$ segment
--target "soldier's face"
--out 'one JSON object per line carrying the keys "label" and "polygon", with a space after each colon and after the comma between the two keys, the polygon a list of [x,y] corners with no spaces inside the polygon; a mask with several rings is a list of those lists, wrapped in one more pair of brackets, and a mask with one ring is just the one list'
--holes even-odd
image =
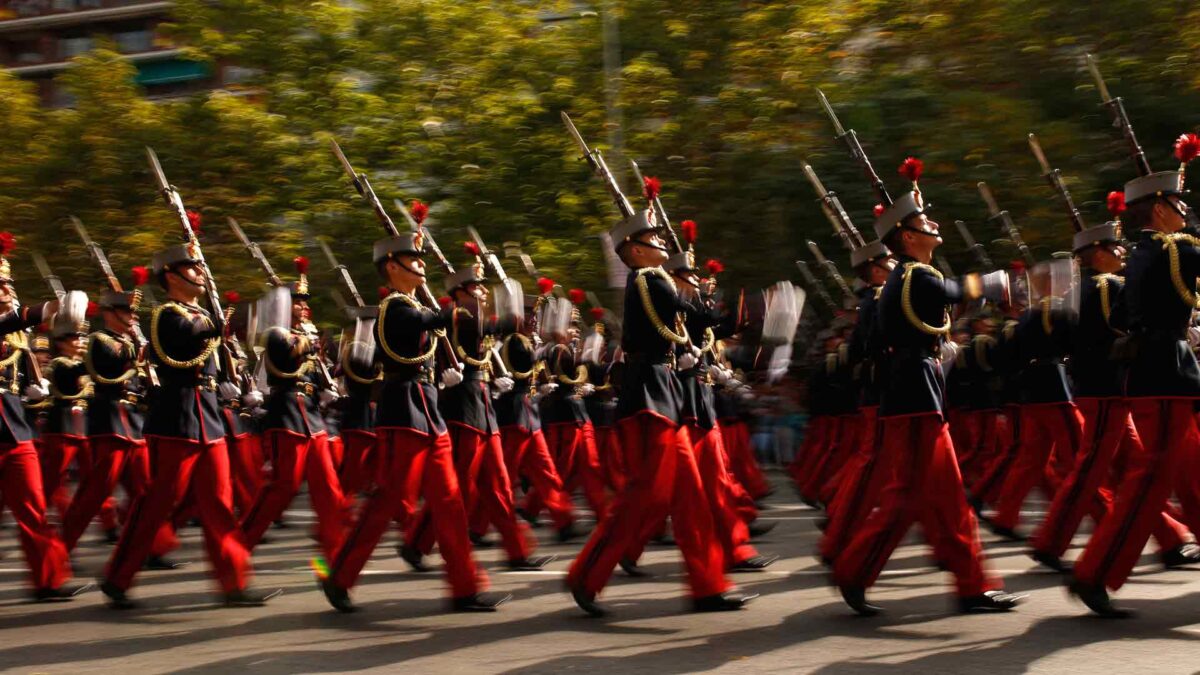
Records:
{"label": "soldier's face", "polygon": [[669,257],[662,239],[656,232],[648,232],[639,236],[628,244],[631,248],[630,254],[633,258],[636,266],[641,267],[654,267],[662,265]]}
{"label": "soldier's face", "polygon": [[292,318],[293,324],[298,325],[311,321],[311,311],[307,302],[302,299],[295,299],[292,304]]}
{"label": "soldier's face", "polygon": [[488,297],[488,290],[482,283],[469,283],[466,288],[468,294],[479,302],[485,302]]}
{"label": "soldier's face", "polygon": [[134,326],[138,325],[138,318],[136,314],[127,309],[115,308],[102,310],[106,328],[114,332],[119,334],[132,332]]}
{"label": "soldier's face", "polygon": [[411,291],[425,281],[425,262],[418,256],[407,254],[402,254],[391,259],[385,264],[389,280],[389,285],[398,290]]}
{"label": "soldier's face", "polygon": [[82,343],[82,337],[77,335],[72,335],[57,340],[57,346],[60,353],[69,357],[76,355],[80,350]]}
{"label": "soldier's face", "polygon": [[202,268],[197,264],[188,264],[179,265],[172,272],[167,274],[168,289],[170,293],[178,294],[190,300],[199,297],[207,283],[207,279]]}
{"label": "soldier's face", "polygon": [[10,281],[0,281],[0,307],[7,309],[16,299],[16,294]]}

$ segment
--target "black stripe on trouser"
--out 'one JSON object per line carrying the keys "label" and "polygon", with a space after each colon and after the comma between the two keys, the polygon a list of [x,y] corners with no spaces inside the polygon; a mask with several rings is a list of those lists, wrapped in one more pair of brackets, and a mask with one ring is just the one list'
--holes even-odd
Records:
{"label": "black stripe on trouser", "polygon": [[917,418],[910,418],[910,434],[909,445],[912,450],[912,457],[909,480],[906,489],[908,493],[905,497],[904,505],[897,509],[891,516],[887,529],[881,530],[867,555],[859,567],[856,578],[860,586],[865,586],[864,577],[870,574],[877,564],[880,570],[887,560],[879,562],[879,558],[883,555],[883,550],[891,536],[891,532],[900,525],[902,512],[911,506],[912,492],[919,472],[917,448],[920,440],[920,425],[915,422]]}
{"label": "black stripe on trouser", "polygon": [[[247,514],[243,515],[242,522],[247,524],[253,523],[266,500],[266,490],[270,483],[259,490],[255,500]],[[279,454],[277,446],[279,436],[276,434],[270,434],[270,452],[272,459],[272,482],[278,481],[279,472],[279,468],[278,464]]]}
{"label": "black stripe on trouser", "polygon": [[[847,503],[841,508],[846,509],[843,513],[847,523],[857,522],[857,515],[865,504],[865,496],[873,474],[879,464],[879,446],[881,435],[881,422],[877,416],[875,427],[875,435],[872,441],[872,449],[871,456],[864,466],[860,476],[860,481]],[[848,527],[842,527],[837,542],[831,542],[832,550],[840,550],[845,544],[850,531]]]}
{"label": "black stripe on trouser", "polygon": [[1143,503],[1151,489],[1159,467],[1169,450],[1167,436],[1169,426],[1168,409],[1171,401],[1162,398],[1159,402],[1160,411],[1159,435],[1157,439],[1157,447],[1163,448],[1163,452],[1157,452],[1153,462],[1155,466],[1147,468],[1142,484],[1134,500],[1134,506],[1127,513],[1116,536],[1112,538],[1097,570],[1096,578],[1093,583],[1105,586],[1105,580],[1115,561],[1118,551],[1122,548],[1121,543],[1128,537]]}
{"label": "black stripe on trouser", "polygon": [[985,477],[985,480],[980,488],[974,491],[974,495],[981,499],[995,488],[997,481],[1001,481],[1007,474],[1017,454],[1020,443],[1022,430],[1022,412],[1018,409],[1013,416],[1012,431],[1012,439],[1005,454],[994,467],[993,471]]}
{"label": "black stripe on trouser", "polygon": [[[1098,401],[1098,408],[1093,427],[1099,431],[1093,435],[1093,440],[1086,456],[1075,473],[1079,478],[1071,486],[1066,498],[1068,509],[1066,513],[1073,511],[1086,477],[1091,471],[1106,433],[1111,404],[1106,398]],[[1049,529],[1047,539],[1052,542],[1056,541],[1064,524],[1063,517],[1054,522],[1048,523]],[[1073,422],[1070,415],[1066,415],[1068,423]]]}

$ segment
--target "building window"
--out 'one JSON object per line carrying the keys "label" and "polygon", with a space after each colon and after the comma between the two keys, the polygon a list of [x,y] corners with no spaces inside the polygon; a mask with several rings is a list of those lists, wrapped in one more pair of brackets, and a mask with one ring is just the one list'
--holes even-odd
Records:
{"label": "building window", "polygon": [[60,53],[63,59],[69,59],[87,52],[91,50],[94,46],[94,40],[90,37],[73,37],[60,39]]}
{"label": "building window", "polygon": [[154,36],[153,31],[145,29],[116,33],[112,36],[117,45],[120,52],[125,53],[137,53],[151,51],[154,47]]}

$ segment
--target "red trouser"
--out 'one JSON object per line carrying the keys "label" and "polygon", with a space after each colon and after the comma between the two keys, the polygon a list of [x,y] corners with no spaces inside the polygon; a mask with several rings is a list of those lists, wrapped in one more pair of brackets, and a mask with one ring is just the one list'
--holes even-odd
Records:
{"label": "red trouser", "polygon": [[692,426],[687,427],[707,500],[712,512],[716,535],[724,551],[726,566],[738,563],[758,555],[758,551],[750,544],[750,535],[746,522],[739,515],[734,505],[735,497],[734,480],[727,468],[726,455],[720,427],[715,425],[708,430]]}
{"label": "red trouser", "polygon": [[831,436],[836,430],[836,418],[828,415],[819,415],[810,418],[802,445],[794,460],[788,467],[788,472],[798,490],[807,482],[809,477],[816,469],[819,463],[823,458],[832,440]]}
{"label": "red trouser", "polygon": [[272,476],[260,492],[253,506],[243,517],[242,524],[246,542],[251,550],[256,547],[272,523],[279,519],[298,493],[302,482],[307,480],[311,502],[318,519],[320,545],[326,556],[331,557],[341,544],[349,518],[350,507],[341,490],[328,444],[326,432],[322,431],[310,437],[282,429],[266,430],[263,437],[265,450],[272,463]]}
{"label": "red trouser", "polygon": [[[144,496],[149,486],[151,478],[150,461],[146,441],[129,439],[113,435],[91,437],[90,446],[94,460],[91,470],[84,475],[64,518],[62,533],[63,544],[72,551],[90,523],[100,511],[106,501],[110,499],[119,480],[131,500]],[[150,554],[157,556],[163,555],[179,546],[170,519],[163,522],[152,544]]]}
{"label": "red trouser", "polygon": [[31,441],[20,442],[0,444],[0,492],[19,529],[19,540],[31,573],[31,582],[36,589],[58,588],[71,578],[68,551],[47,521],[45,513],[46,507],[37,450]]}
{"label": "red trouser", "polygon": [[619,435],[616,427],[611,425],[605,426],[594,426],[596,447],[599,460],[606,485],[614,494],[623,489],[625,478],[625,469],[619,441]]}
{"label": "red trouser", "polygon": [[841,484],[835,498],[829,505],[829,521],[819,546],[821,559],[831,562],[840,554],[878,503],[881,491],[891,475],[893,455],[880,451],[882,437],[878,415],[878,406],[865,406],[860,410],[862,429],[858,451],[847,463]]}
{"label": "red trouser", "polygon": [[937,412],[914,416],[881,418],[885,432],[880,451],[893,462],[877,508],[865,521],[862,528],[834,563],[834,580],[840,586],[867,588],[874,584],[888,559],[914,522],[920,522],[925,537],[933,547],[936,559],[957,578],[957,593],[964,598],[1000,587],[999,582],[986,574],[983,567],[983,556],[974,515],[966,502],[952,442],[947,426]]}
{"label": "red trouser", "polygon": [[[570,496],[563,489],[562,481],[551,458],[545,437],[541,429],[531,432],[515,424],[501,428],[501,439],[507,472],[510,479],[510,487],[515,493],[515,484],[518,476],[525,476],[540,495],[556,527],[560,529],[569,525],[575,520]],[[477,512],[484,515],[483,522],[486,522],[486,511],[477,508]]]}
{"label": "red trouser", "polygon": [[261,439],[257,434],[244,433],[227,437],[230,459],[231,477],[233,484],[234,503],[240,513],[244,515],[249,511],[257,498],[262,486],[262,468],[264,464]]}
{"label": "red trouser", "polygon": [[1073,403],[1054,403],[1049,404],[1027,404],[1020,407],[1021,427],[1018,453],[1010,468],[995,504],[996,512],[992,520],[996,525],[1012,529],[1016,527],[1020,518],[1020,509],[1029,492],[1037,485],[1043,485],[1052,500],[1073,462],[1083,434],[1083,418]]}
{"label": "red trouser", "polygon": [[378,440],[376,452],[381,470],[385,472],[376,492],[361,506],[355,524],[342,547],[331,561],[330,581],[339,588],[348,589],[352,587],[379,542],[394,520],[423,497],[431,516],[431,527],[444,560],[453,598],[475,595],[486,582],[486,575],[476,568],[468,535],[467,517],[455,470],[450,439],[447,434],[429,435],[406,429],[378,428],[376,432]]}
{"label": "red trouser", "polygon": [[176,506],[190,490],[202,523],[207,554],[221,588],[227,593],[244,588],[251,573],[250,554],[242,532],[233,513],[228,453],[225,438],[220,438],[208,443],[188,439],[149,437],[147,441],[153,474],[148,490],[134,501],[121,538],[109,562],[104,578],[121,590],[128,589],[150,553],[162,525],[167,522]]}
{"label": "red trouser", "polygon": [[1018,406],[1010,405],[1003,408],[1003,427],[1001,431],[998,419],[997,447],[991,460],[981,469],[979,478],[972,486],[973,495],[987,503],[993,503],[997,500],[1011,467],[1019,453],[1022,422]]}
{"label": "red trouser", "polygon": [[[581,487],[585,498],[595,514],[598,523],[606,517],[608,506],[603,475],[597,454],[594,429],[590,422],[582,424],[568,422],[545,425],[544,431],[550,452],[554,458],[557,471],[564,484],[563,489],[569,496]],[[545,498],[535,486],[526,497],[525,512],[532,517],[540,513]]]}
{"label": "red trouser", "polygon": [[[1091,513],[1098,521],[1110,514],[1112,493],[1104,487],[1113,471],[1114,463],[1125,465],[1126,459],[1142,452],[1140,438],[1131,416],[1129,401],[1115,398],[1083,398],[1076,401],[1085,422],[1083,439],[1072,470],[1060,486],[1045,519],[1031,541],[1033,549],[1057,556],[1064,554],[1084,517]],[[1179,547],[1189,536],[1185,527],[1164,511],[1154,524],[1152,532],[1160,547],[1167,550]]]}
{"label": "red trouser", "polygon": [[771,492],[770,486],[755,456],[750,440],[749,428],[745,421],[735,418],[727,418],[720,421],[720,427],[725,448],[729,462],[729,468],[733,476],[755,500],[762,499]]}
{"label": "red trouser", "polygon": [[1132,416],[1143,445],[1128,457],[1126,471],[1116,493],[1111,515],[1099,524],[1074,569],[1075,578],[1086,584],[1104,585],[1115,591],[1123,585],[1141,553],[1173,489],[1187,489],[1195,483],[1200,456],[1200,437],[1191,399],[1140,398],[1131,400]]}
{"label": "red trouser", "polygon": [[836,481],[842,468],[848,460],[857,450],[857,440],[859,429],[859,420],[857,416],[841,415],[836,418],[834,435],[831,446],[814,472],[810,474],[802,489],[802,493],[823,503],[828,503],[837,487]]}
{"label": "red trouser", "polygon": [[991,461],[995,459],[997,448],[1001,447],[1001,433],[999,411],[991,409],[965,411],[964,429],[965,435],[964,445],[960,446],[956,440],[956,450],[961,447],[963,451],[959,455],[960,471],[967,489],[971,491]]}
{"label": "red trouser", "polygon": [[338,474],[340,484],[346,499],[353,499],[356,494],[367,489],[373,484],[375,455],[374,450],[377,444],[376,434],[372,431],[360,429],[343,429],[341,435],[343,446],[343,457]]}
{"label": "red trouser", "polygon": [[722,593],[730,587],[723,574],[723,551],[715,535],[711,509],[708,505],[696,460],[684,429],[650,413],[643,413],[618,421],[621,441],[627,459],[628,481],[624,490],[615,498],[609,517],[601,521],[572,565],[568,575],[568,585],[596,595],[605,587],[617,563],[639,542],[648,522],[659,523],[669,514],[672,519],[675,538],[683,555],[692,596],[703,597]]}
{"label": "red trouser", "polygon": [[[71,501],[66,485],[69,466],[74,461],[81,480],[88,475],[93,465],[93,456],[86,438],[71,435],[57,434],[44,434],[39,442],[41,471],[43,487],[46,500],[54,505],[61,519],[65,520]],[[117,528],[118,524],[115,500],[106,499],[102,505],[100,512],[103,527],[107,530]]]}
{"label": "red trouser", "polygon": [[[505,466],[504,454],[499,433],[488,434],[460,424],[450,423],[449,434],[453,448],[454,464],[466,514],[472,514],[477,507],[487,514],[487,521],[499,532],[509,561],[526,560],[534,548],[533,537],[527,526],[517,521],[509,476]],[[424,555],[432,552],[436,537],[429,501],[411,522],[404,541],[416,546]]]}

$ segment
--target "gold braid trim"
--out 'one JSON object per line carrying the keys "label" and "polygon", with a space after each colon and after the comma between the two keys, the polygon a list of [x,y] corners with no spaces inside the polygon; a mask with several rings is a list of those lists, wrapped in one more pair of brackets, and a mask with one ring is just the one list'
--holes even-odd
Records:
{"label": "gold braid trim", "polygon": [[1051,335],[1053,330],[1051,310],[1052,297],[1047,297],[1040,300],[1041,310],[1041,321],[1043,330],[1046,335]]}
{"label": "gold braid trim", "polygon": [[93,346],[98,342],[115,349],[120,353],[125,346],[132,346],[114,338],[103,332],[95,332],[89,336],[89,346],[84,352],[84,364],[89,375],[94,382],[101,385],[118,385],[123,384],[132,378],[137,372],[136,366],[127,370],[115,378],[109,378],[101,375],[95,367],[93,359]]}
{"label": "gold braid trim", "polygon": [[[476,359],[467,354],[465,350],[459,342],[458,335],[458,317],[461,313],[469,318],[474,318],[472,314],[465,308],[460,307],[455,309],[453,318],[451,322],[451,338],[456,353],[461,361],[469,365],[478,369],[490,372],[491,367],[491,363],[489,359]],[[486,336],[483,340],[484,344],[481,347],[481,351],[485,353],[489,350],[488,339]]]}
{"label": "gold braid trim", "polygon": [[[151,343],[157,356],[162,363],[170,367],[180,369],[198,369],[209,359],[219,346],[221,339],[214,337],[208,339],[200,354],[194,358],[184,361],[177,360],[168,355],[163,348],[158,335],[159,323],[162,312],[168,309],[177,313],[186,318],[190,318],[187,312],[175,302],[169,302],[155,307],[151,316]],[[212,326],[208,317],[200,316]]]}
{"label": "gold braid trim", "polygon": [[[304,358],[300,366],[295,371],[291,372],[282,371],[275,365],[270,357],[269,353],[264,353],[264,364],[267,371],[270,375],[284,379],[298,379],[303,375],[311,371],[313,367],[312,356],[308,355]],[[275,326],[268,330],[268,332],[273,331],[283,332],[286,336],[290,336],[290,333],[281,327]]]}
{"label": "gold braid trim", "polygon": [[1110,318],[1111,312],[1110,288],[1109,283],[1119,279],[1116,275],[1105,273],[1093,277],[1099,290],[1102,315],[1106,323],[1111,328]]}
{"label": "gold braid trim", "polygon": [[937,277],[939,281],[944,279],[942,273],[930,265],[915,262],[905,263],[902,279],[903,283],[902,288],[901,302],[904,315],[911,325],[921,332],[935,336],[944,336],[950,333],[952,325],[948,312],[945,312],[944,319],[945,323],[939,327],[924,323],[914,310],[911,299],[911,279],[915,270],[924,270]]}
{"label": "gold braid trim", "polygon": [[1178,249],[1178,242],[1182,241],[1196,247],[1200,247],[1200,238],[1180,232],[1181,233],[1154,233],[1152,239],[1163,242],[1163,249],[1168,252],[1171,279],[1177,293],[1184,303],[1195,309],[1200,308],[1200,301],[1195,292],[1195,282],[1190,289],[1181,275],[1181,267]]}
{"label": "gold braid trim", "polygon": [[22,332],[14,332],[5,336],[4,340],[13,350],[12,354],[0,361],[0,369],[6,369],[14,365],[21,356],[23,351],[27,348],[28,342],[26,335]]}
{"label": "gold braid trim", "polygon": [[639,269],[635,282],[648,318],[659,335],[667,341],[677,344],[687,344],[690,340],[687,334],[686,328],[678,316],[676,318],[676,329],[680,331],[679,334],[670,330],[658,315],[653,305],[646,276],[651,275],[657,276],[665,280],[673,291],[677,292],[676,284],[666,272],[660,267]]}
{"label": "gold braid trim", "polygon": [[991,348],[996,344],[996,340],[988,335],[976,335],[973,340],[973,350],[977,364],[984,372],[990,372],[993,370],[986,357],[987,348]]}
{"label": "gold braid trim", "polygon": [[509,375],[515,380],[525,380],[535,376],[541,369],[545,365],[540,361],[535,361],[533,366],[530,370],[522,372],[517,371],[513,368],[509,354],[509,345],[513,338],[519,339],[525,349],[533,353],[533,348],[532,341],[520,333],[514,333],[505,338],[501,350],[501,358],[509,372]]}
{"label": "gold braid trim", "polygon": [[[413,357],[405,357],[392,350],[386,341],[385,323],[387,307],[392,299],[397,299],[418,310],[426,309],[416,299],[406,293],[394,292],[382,301],[379,308],[379,317],[376,324],[380,326],[379,335],[379,346],[389,358],[403,365],[420,365],[432,359],[436,352],[437,347],[436,340],[431,340],[429,350],[423,354]],[[432,333],[439,338],[445,335],[445,330],[436,330]]]}
{"label": "gold braid trim", "polygon": [[[58,389],[55,383],[55,379],[52,375],[49,379],[50,384],[49,389],[52,398],[59,401],[75,401],[85,399],[91,397],[93,387],[90,379],[85,376],[80,378],[81,382],[79,391],[74,394],[65,394]],[[57,357],[51,361],[50,367],[51,373],[59,367],[73,367],[79,365],[80,361],[69,359],[65,357]]]}
{"label": "gold braid trim", "polygon": [[341,359],[342,371],[344,375],[354,382],[365,385],[369,385],[376,381],[380,380],[382,376],[382,367],[376,363],[374,376],[370,378],[364,377],[355,372],[350,364],[349,355],[350,349],[355,345],[360,345],[364,347],[370,347],[370,344],[360,341],[350,341],[343,350]]}

